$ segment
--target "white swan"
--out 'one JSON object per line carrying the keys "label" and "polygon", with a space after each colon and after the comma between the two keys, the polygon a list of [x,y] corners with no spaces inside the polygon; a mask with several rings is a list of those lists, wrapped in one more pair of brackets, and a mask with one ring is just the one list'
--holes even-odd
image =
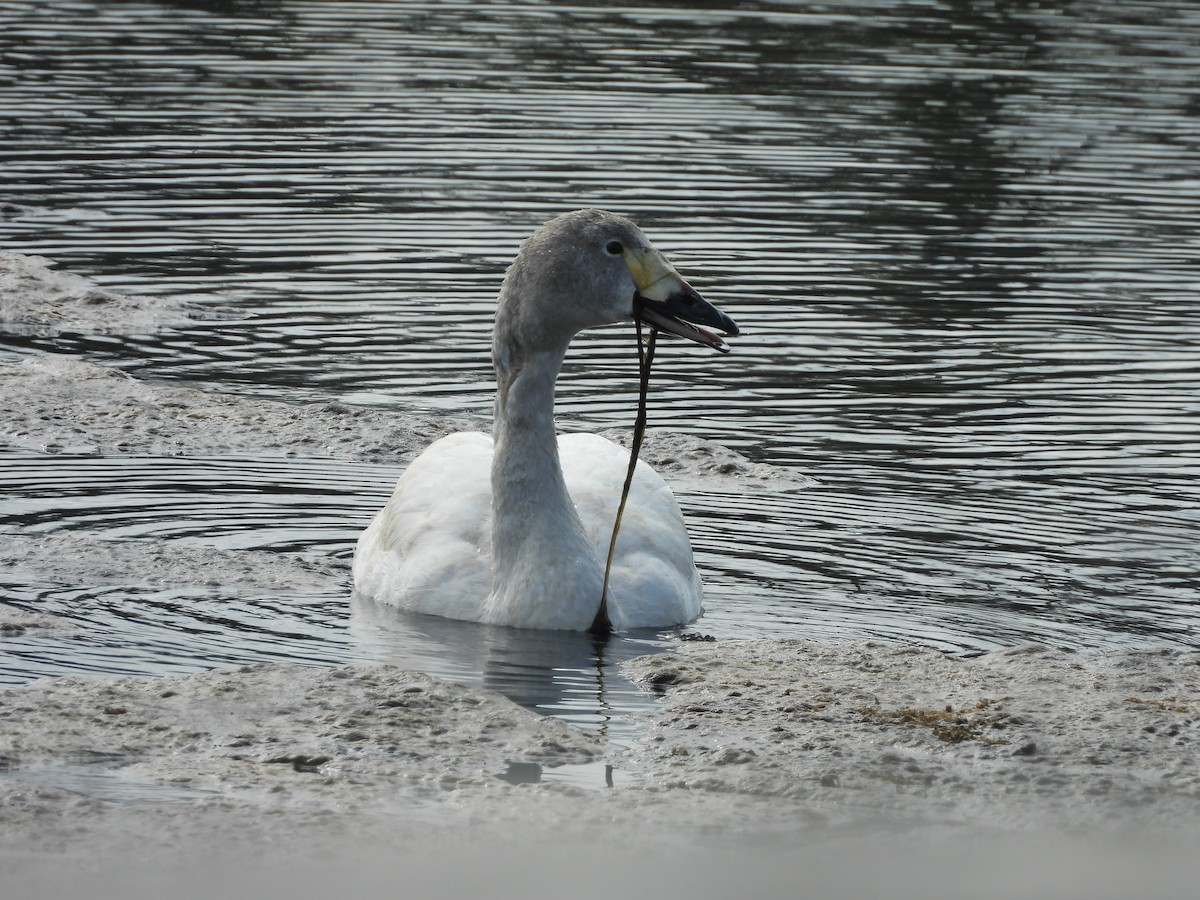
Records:
{"label": "white swan", "polygon": [[[418,612],[487,623],[530,628],[584,630],[592,625],[600,603],[605,560],[628,461],[628,451],[592,433],[556,435],[553,417],[554,386],[569,342],[582,329],[639,318],[648,324],[723,351],[729,350],[715,331],[736,335],[736,324],[693,290],[630,220],[598,210],[581,210],[557,217],[539,228],[522,246],[501,287],[493,334],[493,359],[498,385],[492,434],[456,433],[436,441],[404,471],[389,501],[359,538],[353,565],[355,589],[361,595]],[[701,584],[679,508],[668,486],[648,465],[639,462],[618,538],[608,590],[608,614],[614,629],[686,623],[700,615]]]}

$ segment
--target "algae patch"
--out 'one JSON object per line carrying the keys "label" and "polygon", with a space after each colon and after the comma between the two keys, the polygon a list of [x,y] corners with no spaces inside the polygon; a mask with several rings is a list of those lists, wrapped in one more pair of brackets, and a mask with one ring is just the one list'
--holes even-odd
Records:
{"label": "algae patch", "polygon": [[1009,743],[1006,739],[993,736],[987,732],[1006,728],[1008,716],[1000,703],[984,698],[976,703],[973,710],[955,709],[951,703],[939,708],[900,707],[893,709],[884,709],[880,707],[861,707],[859,711],[867,722],[884,726],[895,725],[918,728],[928,728],[936,739],[946,743],[957,743],[972,741],[987,745],[999,745]]}

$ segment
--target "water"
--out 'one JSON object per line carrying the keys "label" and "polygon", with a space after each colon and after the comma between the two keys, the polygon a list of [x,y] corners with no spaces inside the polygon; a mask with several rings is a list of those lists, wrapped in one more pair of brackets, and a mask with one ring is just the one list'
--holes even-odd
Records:
{"label": "water", "polygon": [[[634,217],[695,285],[744,327],[729,358],[671,342],[661,346],[651,425],[728,444],[758,461],[814,475],[817,487],[788,491],[721,480],[682,485],[679,493],[707,585],[706,614],[695,628],[718,637],[886,638],[969,652],[1034,640],[1071,648],[1199,644],[1200,242],[1200,9],[1188,3],[749,2],[733,10],[590,4],[229,2],[0,4],[0,196],[4,247],[47,256],[112,290],[186,299],[213,313],[209,319],[151,334],[5,334],[0,362],[40,353],[81,355],[153,382],[288,401],[329,400],[441,415],[487,416],[493,388],[487,353],[492,303],[504,267],[535,224],[565,209],[596,204]],[[70,616],[79,632],[5,639],[0,666],[5,684],[63,672],[180,672],[262,658],[318,664],[384,658],[500,688],[534,707],[603,729],[644,700],[615,674],[612,660],[672,645],[676,632],[621,638],[600,659],[592,646],[353,609],[346,575],[319,589],[4,576],[7,603]],[[389,491],[399,467],[315,456],[76,457],[0,447],[6,498],[0,524],[20,531],[350,559],[356,535]],[[587,430],[630,425],[636,388],[630,331],[611,328],[580,339],[559,389],[560,424]]]}

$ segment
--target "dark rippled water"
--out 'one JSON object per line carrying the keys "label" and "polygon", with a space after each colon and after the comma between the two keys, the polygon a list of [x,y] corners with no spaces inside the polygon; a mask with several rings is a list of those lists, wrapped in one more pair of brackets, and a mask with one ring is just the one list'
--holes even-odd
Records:
{"label": "dark rippled water", "polygon": [[[597,204],[633,216],[702,291],[728,309],[745,329],[729,358],[671,344],[662,350],[652,424],[729,444],[755,459],[814,475],[817,488],[778,491],[719,482],[681,494],[708,587],[702,630],[717,636],[878,637],[969,651],[1033,640],[1075,648],[1200,643],[1200,237],[1200,6],[1181,2],[747,2],[731,10],[670,4],[204,2],[0,3],[0,200],[10,204],[0,229],[6,248],[48,256],[114,290],[185,297],[221,310],[223,318],[151,335],[4,337],[3,359],[46,352],[82,355],[147,379],[288,400],[327,398],[404,410],[487,415],[492,397],[487,345],[493,299],[505,264],[534,225],[565,209]],[[396,470],[325,459],[80,459],[0,450],[9,498],[3,523],[32,530],[349,555],[357,533],[388,492]],[[166,671],[259,657],[325,661],[391,654],[438,669],[446,642],[473,646],[465,670],[532,651],[496,650],[496,636],[419,636],[401,621],[353,629],[344,597],[240,599],[223,619],[220,599],[103,592],[76,585],[10,585],[10,603],[88,616],[108,639],[36,647],[9,642],[7,681],[59,669]],[[632,335],[610,329],[580,340],[560,389],[560,422],[573,430],[629,424],[633,399]],[[207,621],[197,652],[176,635]]]}

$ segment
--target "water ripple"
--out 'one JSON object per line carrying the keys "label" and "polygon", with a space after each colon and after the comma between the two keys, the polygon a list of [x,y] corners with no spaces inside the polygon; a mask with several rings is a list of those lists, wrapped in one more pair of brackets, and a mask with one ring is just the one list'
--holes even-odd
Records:
{"label": "water ripple", "polygon": [[[83,354],[145,379],[288,400],[334,399],[389,408],[487,416],[494,386],[487,353],[493,300],[505,266],[533,225],[565,208],[596,204],[633,215],[704,293],[728,309],[745,329],[727,359],[665,340],[651,400],[651,425],[723,442],[761,461],[811,472],[821,484],[800,493],[717,485],[682,497],[709,586],[703,629],[717,635],[879,636],[968,650],[1034,639],[1074,648],[1149,642],[1197,645],[1200,302],[1194,212],[1200,199],[1200,13],[1187,2],[1090,3],[1086,12],[1030,2],[795,5],[753,1],[732,9],[580,3],[0,3],[0,101],[8,138],[0,149],[0,233],[8,248],[46,255],[114,290],[184,297],[221,315],[154,334],[2,336],[6,354]],[[334,460],[71,458],[4,453],[5,523],[32,533],[215,544],[224,548],[348,554],[355,535],[397,473]],[[299,622],[280,607],[232,607],[225,627],[210,616],[211,599],[180,590],[96,616],[136,631],[164,604],[199,634],[196,657],[225,660],[268,653],[327,659],[312,641],[318,618],[335,631],[346,623],[331,597],[314,598]],[[579,340],[559,388],[559,417],[568,429],[628,426],[637,385],[631,333],[608,328]],[[26,605],[115,610],[101,595],[13,584]],[[181,642],[154,628],[133,639],[177,662],[188,665]],[[277,613],[296,642],[255,631]]]}

